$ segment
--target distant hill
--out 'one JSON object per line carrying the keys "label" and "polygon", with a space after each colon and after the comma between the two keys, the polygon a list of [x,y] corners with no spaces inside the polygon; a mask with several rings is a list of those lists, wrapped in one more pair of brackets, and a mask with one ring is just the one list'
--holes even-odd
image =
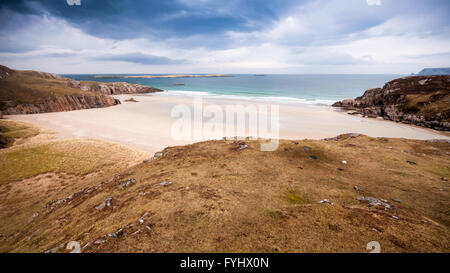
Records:
{"label": "distant hill", "polygon": [[2,113],[6,115],[23,114],[33,114],[37,113],[65,111],[112,106],[120,103],[120,101],[108,95],[160,92],[161,90],[155,88],[123,82],[104,83],[81,81],[77,81],[54,74],[35,71],[26,71],[14,70],[0,64],[0,119]]}
{"label": "distant hill", "polygon": [[416,75],[450,75],[450,68],[426,68],[422,70]]}

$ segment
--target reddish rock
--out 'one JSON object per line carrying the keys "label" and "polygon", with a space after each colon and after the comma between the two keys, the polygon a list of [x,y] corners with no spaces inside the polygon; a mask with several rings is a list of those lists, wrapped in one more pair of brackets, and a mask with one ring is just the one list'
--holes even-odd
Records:
{"label": "reddish rock", "polygon": [[343,100],[332,105],[335,107],[341,107],[347,110],[353,110],[365,116],[372,117],[382,117],[385,119],[446,131],[450,131],[450,76],[414,76],[394,80],[385,84],[383,88],[368,89],[363,96],[353,99]]}
{"label": "reddish rock", "polygon": [[140,94],[147,93],[162,92],[163,90],[151,87],[123,82],[104,83],[96,82],[84,82],[69,80],[67,84],[71,87],[80,89],[84,91],[88,91],[102,94],[107,95],[130,94]]}
{"label": "reddish rock", "polygon": [[43,102],[34,104],[20,104],[14,107],[10,107],[5,110],[3,110],[4,114],[12,115],[21,114],[32,114],[50,112],[56,112],[76,110],[86,109],[93,108],[99,108],[111,106],[115,105],[120,104],[120,101],[109,96],[101,95],[78,95],[76,96],[62,96],[50,99],[44,100]]}

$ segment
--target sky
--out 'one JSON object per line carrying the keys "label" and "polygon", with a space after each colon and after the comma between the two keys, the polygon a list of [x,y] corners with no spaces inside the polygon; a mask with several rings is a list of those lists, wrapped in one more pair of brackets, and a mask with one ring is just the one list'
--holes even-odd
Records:
{"label": "sky", "polygon": [[0,0],[0,63],[15,69],[30,69],[63,74],[114,73],[216,73],[333,74],[405,74],[416,73],[426,67],[450,67],[450,0],[322,0],[166,0],[162,1],[124,0]]}

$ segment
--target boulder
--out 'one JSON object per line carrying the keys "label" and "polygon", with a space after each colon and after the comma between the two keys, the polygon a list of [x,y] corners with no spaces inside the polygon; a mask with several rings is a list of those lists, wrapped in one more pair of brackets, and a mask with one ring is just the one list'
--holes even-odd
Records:
{"label": "boulder", "polygon": [[386,202],[386,200],[379,199],[372,197],[358,196],[357,199],[358,201],[367,202],[369,203],[369,206],[382,206],[386,209],[390,209],[391,207],[391,205]]}
{"label": "boulder", "polygon": [[114,199],[111,197],[107,197],[104,202],[97,206],[96,208],[97,210],[101,210],[105,208],[106,207],[111,207],[112,203],[111,205],[111,201]]}

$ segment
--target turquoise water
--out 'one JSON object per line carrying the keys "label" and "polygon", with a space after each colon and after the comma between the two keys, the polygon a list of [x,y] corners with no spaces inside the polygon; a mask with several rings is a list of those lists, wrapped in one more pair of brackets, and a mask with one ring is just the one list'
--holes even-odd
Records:
{"label": "turquoise water", "polygon": [[[331,104],[336,101],[348,98],[353,98],[362,95],[365,90],[377,87],[381,87],[389,81],[403,76],[401,75],[262,75],[233,75],[229,77],[201,78],[167,78],[147,79],[143,78],[139,79],[98,79],[92,78],[97,75],[62,75],[78,80],[84,80],[104,82],[125,81],[123,82],[135,83],[162,89],[173,95],[184,95],[188,94],[197,95],[234,98],[236,97],[250,99],[260,99],[272,101],[293,101],[312,104]],[[182,86],[174,86],[174,84],[185,84]]]}

